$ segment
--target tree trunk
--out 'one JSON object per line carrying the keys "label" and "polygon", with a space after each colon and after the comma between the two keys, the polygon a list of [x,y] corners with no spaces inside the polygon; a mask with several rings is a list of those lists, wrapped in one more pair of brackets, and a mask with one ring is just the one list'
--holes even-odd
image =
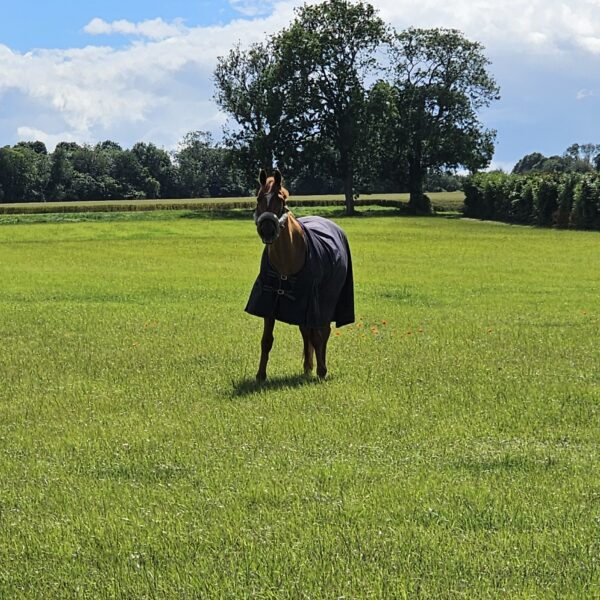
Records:
{"label": "tree trunk", "polygon": [[421,141],[414,143],[413,152],[409,159],[409,201],[408,206],[411,213],[419,215],[430,214],[432,212],[430,200],[423,192],[423,184],[425,171],[421,163]]}
{"label": "tree trunk", "polygon": [[345,211],[347,216],[355,215],[356,213],[354,205],[354,183],[353,162],[351,152],[341,152],[340,157],[340,169],[342,176],[344,196],[345,196]]}
{"label": "tree trunk", "polygon": [[345,205],[346,215],[352,215],[356,214],[354,206],[353,178],[353,173],[350,168],[349,171],[345,174],[343,183],[344,187]]}

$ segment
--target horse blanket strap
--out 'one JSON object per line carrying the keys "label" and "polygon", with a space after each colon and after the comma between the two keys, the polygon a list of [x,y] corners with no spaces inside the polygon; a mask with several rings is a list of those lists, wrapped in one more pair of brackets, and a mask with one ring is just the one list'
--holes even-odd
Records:
{"label": "horse blanket strap", "polygon": [[305,217],[298,220],[303,229],[307,247],[305,264],[301,271],[292,276],[281,276],[269,262],[267,247],[263,252],[259,274],[255,282],[245,309],[250,314],[261,317],[271,317],[290,324],[320,327],[335,321],[338,327],[354,322],[354,297],[352,263],[348,242],[343,230],[331,221],[320,217]]}
{"label": "horse blanket strap", "polygon": [[268,276],[269,280],[278,282],[276,286],[270,285],[263,285],[263,291],[274,293],[278,296],[283,296],[292,301],[296,299],[295,295],[292,293],[297,278],[293,276],[280,276],[278,272],[269,267]]}

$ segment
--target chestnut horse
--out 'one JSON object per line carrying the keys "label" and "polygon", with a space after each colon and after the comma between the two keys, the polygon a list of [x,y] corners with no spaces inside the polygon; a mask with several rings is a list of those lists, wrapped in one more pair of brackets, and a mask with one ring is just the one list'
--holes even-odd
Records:
{"label": "chestnut horse", "polygon": [[344,232],[332,221],[319,217],[295,218],[286,205],[290,193],[282,186],[282,176],[278,169],[271,178],[261,169],[259,176],[260,188],[257,195],[257,204],[254,216],[258,234],[266,246],[262,256],[260,272],[253,287],[245,311],[264,319],[260,361],[256,377],[259,382],[265,381],[268,358],[274,342],[273,332],[276,320],[299,326],[304,344],[304,371],[307,376],[312,372],[316,353],[317,376],[324,379],[327,373],[326,354],[332,320],[339,327],[354,322],[354,304],[352,262],[348,242]]}

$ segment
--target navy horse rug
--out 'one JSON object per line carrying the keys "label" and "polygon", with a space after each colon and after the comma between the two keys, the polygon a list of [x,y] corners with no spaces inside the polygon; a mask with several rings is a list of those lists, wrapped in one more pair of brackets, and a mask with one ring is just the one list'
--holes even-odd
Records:
{"label": "navy horse rug", "polygon": [[354,322],[354,293],[352,263],[349,245],[345,234],[341,228],[331,221],[320,217],[311,216],[298,219],[304,233],[307,249],[304,267],[295,275],[281,276],[269,262],[267,248],[263,251],[260,272],[252,289],[245,311],[253,315],[265,318],[272,318],[286,323],[311,327],[323,327],[334,321],[338,327]]}

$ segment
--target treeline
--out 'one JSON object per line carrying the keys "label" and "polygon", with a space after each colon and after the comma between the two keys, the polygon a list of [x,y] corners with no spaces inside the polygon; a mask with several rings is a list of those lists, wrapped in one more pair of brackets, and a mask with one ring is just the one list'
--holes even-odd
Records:
{"label": "treeline", "polygon": [[234,163],[231,151],[214,143],[207,132],[191,132],[184,137],[175,152],[169,152],[151,143],[137,143],[129,150],[112,141],[104,141],[93,146],[61,141],[51,153],[42,142],[20,142],[16,145],[0,148],[0,202],[9,203],[59,201],[212,197],[245,196],[253,186],[246,176]]}
{"label": "treeline", "polygon": [[[192,132],[184,137],[176,151],[169,152],[151,143],[137,143],[130,149],[123,149],[117,142],[107,141],[92,145],[61,141],[51,153],[41,141],[25,142],[0,148],[0,202],[9,203],[95,200],[244,197],[256,193],[256,173],[244,167],[236,150],[215,143],[207,132]],[[334,172],[323,169],[318,172],[301,163],[297,173],[289,173],[285,184],[297,195],[338,194],[343,191],[343,181]],[[426,176],[426,189],[431,192],[460,190],[464,177],[432,168]],[[404,191],[391,184],[377,187],[376,192],[389,192]]]}
{"label": "treeline", "polygon": [[574,172],[585,173],[594,170],[600,170],[600,144],[588,143],[574,143],[569,146],[562,155],[554,155],[548,157],[538,152],[534,152],[526,155],[517,162],[512,170],[512,174],[540,173],[561,173]]}
{"label": "treeline", "polygon": [[595,230],[600,230],[600,173],[593,171],[583,173],[576,172],[548,174],[510,175],[499,172],[477,174],[467,178],[464,185],[465,199],[464,215],[468,217],[532,225]]}
{"label": "treeline", "polygon": [[494,152],[495,131],[483,127],[478,112],[499,98],[499,89],[488,69],[490,64],[480,43],[469,40],[458,30],[441,28],[397,30],[379,16],[377,9],[366,1],[329,0],[297,7],[289,25],[249,47],[236,46],[218,59],[214,75],[216,102],[230,120],[224,132],[229,147],[235,148],[242,163],[255,173],[259,166],[270,168],[277,165],[287,173],[328,180],[333,173],[342,186],[347,214],[354,213],[354,199],[360,192],[409,191],[409,209],[418,214],[429,213],[432,207],[424,192],[430,183],[426,177],[448,170],[486,168]]}

